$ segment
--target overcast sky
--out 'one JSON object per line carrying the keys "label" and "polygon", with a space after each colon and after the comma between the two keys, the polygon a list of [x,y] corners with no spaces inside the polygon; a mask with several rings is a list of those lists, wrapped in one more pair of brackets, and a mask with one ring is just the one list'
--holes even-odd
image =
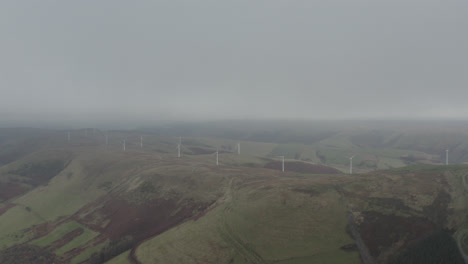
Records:
{"label": "overcast sky", "polygon": [[137,116],[143,119],[278,118],[309,119],[384,118],[468,118],[468,0],[331,0],[277,1],[273,0],[223,1],[100,1],[90,0],[68,1],[33,1],[1,0],[0,5],[0,116],[3,120],[54,118],[129,118]]}

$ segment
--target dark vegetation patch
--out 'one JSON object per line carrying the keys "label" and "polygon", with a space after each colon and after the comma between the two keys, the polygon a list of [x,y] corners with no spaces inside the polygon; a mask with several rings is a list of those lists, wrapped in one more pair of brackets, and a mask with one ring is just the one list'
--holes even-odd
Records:
{"label": "dark vegetation patch", "polygon": [[55,223],[46,222],[38,225],[35,225],[25,230],[28,232],[31,231],[34,233],[34,238],[32,239],[36,239],[38,238],[46,235],[54,229],[58,224],[57,222]]}
{"label": "dark vegetation patch", "polygon": [[[149,200],[141,204],[136,204],[117,198],[112,198],[106,201],[101,201],[93,206],[94,208],[84,208],[82,213],[88,211],[84,217],[78,220],[92,229],[96,230],[102,234],[102,238],[107,238],[111,240],[110,244],[92,256],[90,260],[91,263],[102,263],[134,247],[148,238],[153,237],[179,224],[188,219],[195,219],[202,214],[209,207],[211,203],[203,203],[188,199],[181,200],[180,198],[172,199],[166,197]],[[148,185],[142,183],[140,191],[151,191],[154,187],[148,181]],[[101,226],[103,222],[107,223],[106,226]],[[104,204],[102,207],[98,204]]]}
{"label": "dark vegetation patch", "polygon": [[318,158],[319,158],[322,163],[325,163],[326,161],[326,156],[324,156],[324,155],[320,153],[320,152],[319,150],[316,154]]}
{"label": "dark vegetation patch", "polygon": [[382,209],[386,211],[394,212],[397,211],[401,213],[408,213],[414,210],[405,205],[403,201],[401,199],[393,198],[368,197],[370,198],[367,198],[369,204],[369,208],[377,208]]}
{"label": "dark vegetation patch", "polygon": [[152,193],[156,191],[156,189],[153,184],[149,181],[146,181],[144,182],[138,187],[140,192],[148,193]]}
{"label": "dark vegetation patch", "polygon": [[77,228],[66,234],[59,239],[55,241],[50,245],[49,244],[48,248],[53,249],[58,249],[65,245],[71,241],[75,238],[81,235],[84,231],[83,229],[78,227],[79,228]]}
{"label": "dark vegetation patch", "polygon": [[[319,174],[342,174],[342,172],[334,168],[328,167],[323,165],[319,165],[302,162],[285,162],[285,171],[290,171],[302,173]],[[269,163],[268,163],[263,167],[266,168],[280,170],[282,169],[282,161],[274,161]]]}
{"label": "dark vegetation patch", "polygon": [[[182,201],[178,202],[174,200],[161,198],[150,200],[143,204],[131,204],[124,200],[114,199],[108,201],[94,213],[87,216],[82,220],[93,229],[105,234],[112,240],[116,240],[124,236],[129,235],[133,237],[138,242],[162,232],[176,225],[185,219],[193,216],[198,213],[203,211],[208,205],[194,202],[193,200],[187,201]],[[94,224],[96,216],[103,221],[109,220],[110,221],[104,228],[98,224]]]}
{"label": "dark vegetation patch", "polygon": [[47,264],[54,263],[56,258],[55,254],[48,250],[34,245],[22,244],[20,245],[16,245],[0,251],[0,263],[5,264]]}
{"label": "dark vegetation patch", "polygon": [[449,213],[453,213],[453,209],[449,209],[448,206],[451,200],[451,195],[446,192],[442,190],[438,194],[432,204],[423,208],[423,213],[430,218],[433,222],[442,227],[446,224]]}
{"label": "dark vegetation patch", "polygon": [[22,185],[17,183],[4,183],[0,182],[0,201],[3,200],[7,200],[14,197],[24,193],[29,189]]}
{"label": "dark vegetation patch", "polygon": [[405,164],[412,165],[417,164],[418,161],[422,159],[417,158],[416,156],[411,154],[412,155],[405,156],[401,156],[400,158]]}
{"label": "dark vegetation patch", "polygon": [[255,168],[259,168],[263,167],[263,165],[258,163],[250,162],[246,162],[248,163],[244,163],[240,166],[244,167]]}
{"label": "dark vegetation patch", "polygon": [[356,244],[354,243],[350,244],[348,244],[341,247],[340,248],[341,250],[348,251],[348,252],[351,251],[357,251],[358,249]]}
{"label": "dark vegetation patch", "polygon": [[46,183],[64,169],[65,165],[64,161],[60,160],[51,160],[38,163],[30,163],[24,164],[19,168],[15,170],[10,171],[9,173],[18,175],[24,177],[28,178],[25,183],[35,186],[41,185]]}
{"label": "dark vegetation patch", "polygon": [[404,248],[424,238],[433,233],[438,229],[434,223],[423,217],[405,217],[393,215],[385,215],[381,213],[373,211],[366,211],[362,213],[364,220],[359,227],[361,236],[365,243],[368,247],[371,255],[376,258],[384,251],[391,249],[392,245],[400,241],[403,241],[402,247]]}
{"label": "dark vegetation patch", "polygon": [[415,245],[409,248],[393,260],[388,263],[393,264],[410,264],[414,263],[435,264],[445,263],[456,264],[463,264],[464,262],[463,258],[458,250],[456,242],[449,232],[441,231],[431,235]]}
{"label": "dark vegetation patch", "polygon": [[370,168],[377,169],[377,165],[378,165],[376,160],[372,160],[368,159],[367,160],[363,160],[357,165],[361,168]]}
{"label": "dark vegetation patch", "polygon": [[291,190],[293,190],[293,191],[301,193],[309,194],[310,196],[314,196],[319,194],[321,192],[317,190],[312,188],[296,188]]}
{"label": "dark vegetation patch", "polygon": [[131,236],[125,236],[115,240],[110,241],[108,245],[107,245],[98,252],[93,253],[87,263],[94,264],[99,264],[104,263],[109,260],[119,255],[124,252],[133,248],[136,244],[134,238]]}
{"label": "dark vegetation patch", "polygon": [[214,151],[210,149],[208,149],[197,147],[190,147],[189,150],[192,151],[193,154],[197,155],[208,154],[212,154]]}
{"label": "dark vegetation patch", "polygon": [[24,149],[15,147],[11,147],[11,149],[8,149],[9,146],[1,146],[4,148],[6,147],[7,149],[2,151],[0,154],[0,166],[7,164],[16,160],[19,159],[27,154],[27,149]]}
{"label": "dark vegetation patch", "polygon": [[[458,240],[460,235],[460,245],[463,253],[468,257],[468,255],[466,255],[466,252],[468,252],[468,233],[466,231],[462,231],[462,233],[457,235],[456,239]],[[454,233],[457,231],[450,230]]]}
{"label": "dark vegetation patch", "polygon": [[23,157],[35,150],[40,146],[41,142],[44,138],[40,136],[41,132],[37,130],[33,129],[24,129],[6,128],[2,128],[0,131],[0,166],[10,163]]}

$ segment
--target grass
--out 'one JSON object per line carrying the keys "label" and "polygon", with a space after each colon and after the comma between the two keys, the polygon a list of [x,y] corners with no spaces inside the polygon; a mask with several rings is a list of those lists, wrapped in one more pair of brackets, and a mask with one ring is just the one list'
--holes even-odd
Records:
{"label": "grass", "polygon": [[93,247],[91,247],[82,252],[71,260],[70,263],[71,264],[75,264],[82,263],[88,259],[90,258],[93,253],[98,252],[109,243],[106,241],[103,242]]}
{"label": "grass", "polygon": [[87,181],[86,173],[83,169],[83,165],[78,161],[75,160],[61,173],[50,181],[48,185],[39,187],[14,201],[27,206],[39,215],[45,220],[49,221],[54,220],[61,216],[73,215],[79,208],[105,194],[105,192],[89,185],[89,180]]}
{"label": "grass", "polygon": [[98,235],[98,233],[91,230],[82,225],[75,221],[71,221],[61,225],[57,227],[52,231],[45,236],[30,242],[31,244],[43,247],[49,246],[55,241],[61,238],[68,233],[78,228],[82,229],[83,233],[73,239],[72,240],[55,251],[56,254],[61,255],[70,250],[80,246],[85,245],[89,241]]}
{"label": "grass", "polygon": [[232,251],[227,243],[223,241],[222,237],[216,230],[219,213],[222,211],[222,207],[217,207],[196,221],[188,221],[153,238],[145,242],[138,247],[136,253],[137,259],[143,263],[213,263],[228,263],[232,256]]}
{"label": "grass", "polygon": [[[329,187],[319,186],[320,193],[316,198],[304,193],[288,190],[266,180],[260,189],[247,187],[239,189],[238,185],[234,184],[231,191],[227,191],[224,198],[224,204],[215,208],[196,221],[189,221],[158,236],[147,241],[138,247],[136,254],[139,260],[144,263],[159,262],[164,263],[309,263],[322,260],[333,255],[333,260],[346,259],[348,263],[360,263],[358,254],[345,252],[338,248],[354,241],[345,233],[346,220],[345,215],[346,209],[338,193]],[[294,186],[300,182],[307,183],[316,179],[294,179]]]}
{"label": "grass", "polygon": [[71,250],[80,246],[87,245],[85,244],[100,234],[89,229],[84,226],[80,225],[80,228],[84,230],[84,232],[80,235],[72,240],[68,243],[57,250],[56,249],[56,254],[61,255]]}
{"label": "grass", "polygon": [[106,262],[104,263],[109,264],[131,264],[131,263],[128,259],[129,253],[130,255],[130,250],[128,250],[121,254]]}
{"label": "grass", "polygon": [[[346,244],[352,243],[352,239],[345,233],[346,220],[344,216],[346,209],[337,192],[330,190],[317,196],[312,197],[308,194],[273,188],[258,194],[259,190],[246,193],[233,203],[232,211],[227,216],[227,225],[231,228],[233,233],[239,237],[256,252],[270,262],[291,258],[291,256],[304,257],[322,252],[333,251],[340,252],[340,247]],[[351,258],[348,263],[359,263]],[[254,219],[263,219],[258,222]]]}
{"label": "grass", "polygon": [[34,225],[39,224],[44,222],[44,220],[28,211],[23,207],[19,206],[15,206],[9,210],[0,217],[0,234],[2,234],[0,237],[0,247],[5,247],[24,242],[32,238],[33,234],[25,230],[25,229]]}
{"label": "grass", "polygon": [[50,245],[55,241],[61,238],[68,233],[78,228],[79,228],[83,229],[84,227],[75,221],[71,221],[61,225],[57,227],[52,231],[45,236],[35,240],[31,241],[30,244],[36,245],[38,246],[45,247]]}
{"label": "grass", "polygon": [[[170,138],[146,137],[147,150],[138,150],[136,145],[129,144],[132,150],[122,153],[115,142],[112,150],[106,151],[92,147],[73,147],[73,161],[49,182],[12,201],[18,205],[0,216],[0,247],[29,241],[33,234],[24,230],[35,225],[71,216],[85,205],[110,192],[119,193],[119,197],[133,202],[144,203],[149,199],[138,189],[144,184],[154,187],[154,197],[160,198],[179,193],[183,203],[196,202],[209,204],[218,198],[216,206],[197,219],[192,219],[142,243],[136,250],[137,259],[146,263],[360,263],[358,252],[345,252],[339,248],[354,242],[346,232],[346,211],[350,210],[357,213],[367,210],[403,216],[424,216],[423,208],[432,203],[436,193],[442,189],[449,190],[451,202],[448,206],[452,212],[448,217],[448,228],[458,227],[465,221],[466,195],[460,176],[468,169],[468,165],[433,166],[421,165],[391,169],[363,175],[301,175],[290,172],[282,173],[261,168],[269,160],[262,157],[283,154],[296,158],[318,161],[317,153],[323,156],[327,165],[339,166],[347,172],[348,154],[361,153],[353,160],[356,168],[362,161],[373,160],[379,169],[403,166],[400,157],[406,155],[427,155],[421,152],[392,149],[373,149],[355,146],[347,136],[338,135],[312,145],[241,142],[242,155],[224,153],[219,155],[220,166],[215,166],[215,157],[211,155],[184,155],[180,160],[175,157],[175,147]],[[47,246],[77,227],[85,231],[55,252],[62,256],[71,249],[85,245],[99,234],[74,221],[70,221],[59,226],[43,237],[30,242],[36,245]],[[42,152],[0,168],[1,180],[6,180],[5,174],[29,162],[50,158],[64,152]],[[238,141],[219,139],[204,139],[186,138],[185,145],[202,147],[229,146],[233,149]],[[107,243],[102,243],[84,251],[73,259],[72,263],[83,262]],[[128,251],[113,259],[108,263],[127,263]],[[405,206],[404,210],[394,207],[400,203]]]}

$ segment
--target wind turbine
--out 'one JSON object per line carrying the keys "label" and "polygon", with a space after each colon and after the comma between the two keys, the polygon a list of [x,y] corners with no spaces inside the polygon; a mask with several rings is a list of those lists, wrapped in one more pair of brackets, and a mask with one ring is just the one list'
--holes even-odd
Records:
{"label": "wind turbine", "polygon": [[123,142],[123,151],[126,151],[126,141],[124,137]]}
{"label": "wind turbine", "polygon": [[277,156],[281,158],[282,158],[282,172],[284,172],[284,160],[285,156]]}
{"label": "wind turbine", "polygon": [[448,155],[449,149],[446,149],[446,165],[448,165]]}
{"label": "wind turbine", "polygon": [[240,154],[240,142],[238,142],[237,145],[237,150],[239,156]]}
{"label": "wind turbine", "polygon": [[354,155],[349,158],[350,162],[350,169],[349,170],[351,175],[352,173],[352,161],[353,157],[357,156],[355,155]]}
{"label": "wind turbine", "polygon": [[143,136],[140,136],[140,146],[142,150],[143,147]]}
{"label": "wind turbine", "polygon": [[105,142],[106,148],[107,150],[108,142],[108,135],[106,132],[105,137]]}
{"label": "wind turbine", "polygon": [[190,151],[191,150],[187,148],[183,145],[182,145],[181,141],[181,137],[179,137],[179,143],[177,145],[178,154],[178,158],[182,157],[181,156],[181,152],[182,148],[186,148],[185,149]]}
{"label": "wind turbine", "polygon": [[218,159],[219,161],[218,157],[218,153],[219,155],[218,147],[215,153],[216,155],[216,164],[218,167]]}
{"label": "wind turbine", "polygon": [[70,132],[68,132],[68,142],[70,142]]}
{"label": "wind turbine", "polygon": [[179,142],[177,146],[178,152],[178,158],[182,157],[181,156],[181,137],[179,137]]}

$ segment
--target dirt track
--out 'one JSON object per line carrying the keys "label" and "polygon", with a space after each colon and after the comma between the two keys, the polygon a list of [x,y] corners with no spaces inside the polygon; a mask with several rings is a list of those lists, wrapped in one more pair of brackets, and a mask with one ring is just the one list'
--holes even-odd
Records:
{"label": "dirt track", "polygon": [[352,213],[348,211],[347,219],[348,217],[348,223],[350,227],[352,234],[358,248],[361,258],[363,264],[374,264],[376,263],[374,259],[372,257],[369,252],[369,250],[363,241],[356,226],[354,221],[354,217]]}

